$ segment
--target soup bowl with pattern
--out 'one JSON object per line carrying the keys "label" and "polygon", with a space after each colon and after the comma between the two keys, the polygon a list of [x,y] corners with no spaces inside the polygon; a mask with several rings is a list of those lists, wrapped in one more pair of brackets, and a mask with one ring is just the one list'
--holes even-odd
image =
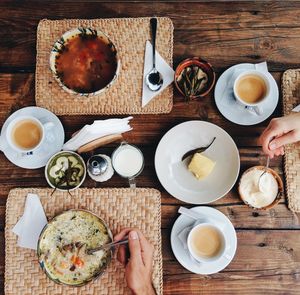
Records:
{"label": "soup bowl with pattern", "polygon": [[117,50],[115,46],[108,36],[100,30],[91,28],[80,27],[66,32],[62,35],[60,39],[55,42],[50,53],[50,67],[55,79],[62,88],[67,92],[71,94],[83,96],[89,96],[98,95],[106,90],[113,85],[114,81],[117,79],[120,67],[120,62]]}

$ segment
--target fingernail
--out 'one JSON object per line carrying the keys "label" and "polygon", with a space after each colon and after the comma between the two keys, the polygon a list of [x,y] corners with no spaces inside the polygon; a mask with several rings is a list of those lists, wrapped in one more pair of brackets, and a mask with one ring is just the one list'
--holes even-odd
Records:
{"label": "fingernail", "polygon": [[276,143],[270,143],[269,146],[270,150],[275,150],[276,148]]}
{"label": "fingernail", "polygon": [[132,240],[137,240],[138,239],[138,235],[136,231],[131,231],[129,234],[129,238]]}

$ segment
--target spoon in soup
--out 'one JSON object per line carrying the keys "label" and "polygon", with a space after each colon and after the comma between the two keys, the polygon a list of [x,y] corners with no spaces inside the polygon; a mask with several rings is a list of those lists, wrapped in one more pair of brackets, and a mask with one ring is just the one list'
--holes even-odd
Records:
{"label": "spoon in soup", "polygon": [[151,18],[150,20],[152,39],[152,53],[153,65],[151,71],[149,72],[145,78],[146,84],[148,88],[152,91],[158,91],[161,87],[163,83],[163,78],[161,74],[157,71],[156,66],[156,59],[155,54],[156,40],[157,20],[156,18]]}

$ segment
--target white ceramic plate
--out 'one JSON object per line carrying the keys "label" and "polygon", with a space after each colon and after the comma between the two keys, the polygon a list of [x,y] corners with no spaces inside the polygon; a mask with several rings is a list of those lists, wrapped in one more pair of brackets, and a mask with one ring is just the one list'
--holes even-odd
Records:
{"label": "white ceramic plate", "polygon": [[[2,127],[1,134],[1,141],[3,141],[3,151],[8,160],[14,164],[20,167],[28,169],[34,169],[39,168],[45,166],[48,160],[52,155],[61,150],[63,145],[65,136],[64,133],[64,129],[60,121],[56,115],[49,111],[43,108],[37,107],[27,107],[19,110],[15,112],[7,119]],[[38,150],[31,155],[24,155],[15,151],[8,147],[5,137],[5,133],[9,122],[18,116],[22,116],[33,116],[38,119],[43,123],[50,122],[54,123],[54,125],[49,132],[48,136],[48,140],[45,141]]]}
{"label": "white ceramic plate", "polygon": [[242,64],[234,65],[225,71],[219,78],[216,84],[214,95],[217,108],[225,118],[234,123],[241,125],[254,125],[262,122],[272,115],[278,103],[279,95],[278,87],[276,82],[272,75],[268,71],[266,74],[268,79],[270,83],[270,94],[269,98],[264,101],[261,105],[262,110],[262,114],[258,115],[244,108],[237,104],[233,98],[223,98],[223,95],[226,84],[231,78],[235,70],[254,70],[256,65],[248,63],[244,63]]}
{"label": "white ceramic plate", "polygon": [[191,226],[195,221],[195,220],[183,215],[180,215],[175,222],[172,229],[171,236],[171,246],[174,254],[179,263],[185,268],[193,273],[205,275],[216,273],[224,269],[231,262],[234,257],[236,251],[237,245],[237,239],[235,230],[232,224],[228,218],[222,213],[214,208],[206,207],[195,207],[190,209],[198,213],[200,217],[204,217],[204,222],[218,223],[219,229],[221,225],[222,233],[226,236],[226,240],[228,241],[225,253],[230,259],[225,258],[224,256],[213,262],[201,263],[192,260],[190,254],[187,249],[184,249],[183,244],[178,237],[179,233],[185,228]]}
{"label": "white ceramic plate", "polygon": [[[212,202],[220,198],[229,192],[235,183],[239,174],[240,164],[239,152],[233,140],[228,133],[221,128],[211,123],[203,121],[188,121],[174,127],[165,134],[158,145],[155,156],[155,167],[157,175],[162,185],[171,195],[180,200],[188,203],[197,204],[203,204]],[[183,162],[181,160],[182,156],[188,151],[196,148],[208,145],[214,136],[216,139],[210,148],[206,150],[203,154],[216,162],[214,169],[210,175],[203,180],[199,180],[187,169],[188,159]]]}

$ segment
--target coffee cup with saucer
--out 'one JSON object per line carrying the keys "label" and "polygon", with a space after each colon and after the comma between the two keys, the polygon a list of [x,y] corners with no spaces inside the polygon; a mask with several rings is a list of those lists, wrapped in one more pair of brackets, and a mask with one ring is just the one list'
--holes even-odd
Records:
{"label": "coffee cup with saucer", "polygon": [[[26,107],[18,110],[9,116],[4,123],[1,130],[0,143],[0,149],[5,155],[8,160],[17,166],[28,169],[36,169],[45,166],[49,158],[54,154],[61,150],[63,145],[65,136],[64,133],[64,129],[60,121],[56,115],[49,111],[43,108],[32,106],[30,107]],[[22,120],[30,119],[33,124],[36,124],[37,128],[42,128],[40,139],[33,147],[26,149],[18,148],[10,136],[14,126]]]}
{"label": "coffee cup with saucer", "polygon": [[[189,210],[198,215],[199,219],[197,220],[193,217],[183,214],[178,217],[173,226],[171,234],[171,246],[174,254],[179,263],[185,268],[190,271],[197,274],[207,275],[217,273],[227,267],[234,257],[237,245],[237,239],[235,230],[229,219],[222,213],[214,208],[202,206],[190,208]],[[210,259],[203,259],[192,255],[188,247],[188,238],[189,234],[193,228],[197,228],[197,226],[204,226],[207,225],[211,225],[217,228],[223,235],[226,241],[217,256]]]}
{"label": "coffee cup with saucer", "polygon": [[217,225],[213,222],[208,222],[200,223],[196,222],[196,223],[188,233],[187,242],[187,246],[190,253],[193,258],[197,261],[201,263],[209,263],[214,262],[223,257],[229,260],[232,258],[226,253],[227,245],[228,241],[222,232]]}
{"label": "coffee cup with saucer", "polygon": [[[17,152],[23,155],[31,155],[37,152],[42,145],[47,141],[46,133],[49,133],[54,126],[54,122],[48,122],[42,123],[40,120],[33,116],[28,115],[26,116],[18,116],[11,120],[8,125],[5,134],[6,140],[9,146]],[[16,137],[20,137],[20,136],[24,138],[13,138]],[[26,142],[27,146],[22,145]]]}
{"label": "coffee cup with saucer", "polygon": [[[218,109],[224,117],[230,121],[239,125],[248,126],[257,124],[262,122],[269,118],[274,111],[279,101],[279,93],[278,86],[273,76],[268,71],[267,62],[261,62],[263,63],[256,64],[244,63],[235,65],[227,69],[219,78],[216,84],[214,94],[215,102]],[[234,82],[237,80],[238,76],[251,71],[258,71],[267,79],[269,86],[269,93],[266,99],[263,99],[259,104],[259,111],[256,106],[252,106],[243,104],[235,97],[233,89]]]}
{"label": "coffee cup with saucer", "polygon": [[[234,96],[238,103],[244,106],[249,110],[253,110],[257,115],[262,115],[263,112],[262,105],[269,97],[270,93],[270,83],[267,76],[262,71],[256,70],[245,70],[239,74],[235,79],[233,86],[233,92]],[[244,95],[249,97],[241,97]],[[240,85],[243,83],[245,85]]]}

